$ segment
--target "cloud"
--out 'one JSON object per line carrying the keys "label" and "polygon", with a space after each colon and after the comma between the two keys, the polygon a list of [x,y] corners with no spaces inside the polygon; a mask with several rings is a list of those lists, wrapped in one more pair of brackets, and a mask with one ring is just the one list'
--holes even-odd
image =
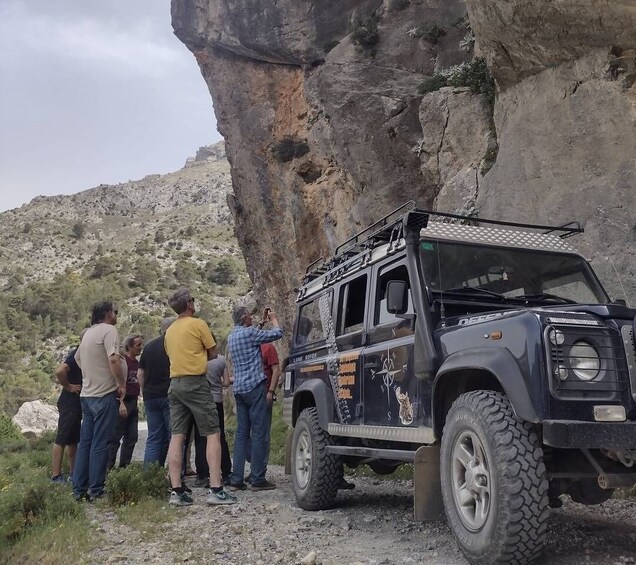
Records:
{"label": "cloud", "polygon": [[35,57],[50,59],[55,58],[58,65],[65,60],[71,65],[81,63],[96,67],[108,66],[111,72],[130,73],[157,76],[163,75],[183,61],[180,50],[185,49],[175,40],[172,46],[157,31],[158,23],[142,16],[137,20],[125,21],[88,14],[74,14],[68,11],[49,14],[31,11],[22,3],[10,2],[0,12],[3,52],[28,49]]}

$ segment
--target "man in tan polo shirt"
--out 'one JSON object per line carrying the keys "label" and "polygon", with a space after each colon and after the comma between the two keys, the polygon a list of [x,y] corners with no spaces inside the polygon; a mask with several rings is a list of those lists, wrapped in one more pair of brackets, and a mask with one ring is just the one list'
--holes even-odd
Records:
{"label": "man in tan polo shirt", "polygon": [[210,471],[210,489],[206,500],[208,504],[231,504],[236,502],[236,497],[224,490],[221,481],[221,452],[218,415],[206,376],[207,361],[217,357],[216,344],[206,323],[202,320],[193,317],[195,310],[195,302],[188,289],[180,288],[169,298],[169,304],[178,316],[165,334],[165,348],[170,360],[170,373],[171,381],[168,393],[170,408],[172,435],[168,451],[168,462],[172,491],[169,504],[177,506],[192,505],[193,499],[182,484],[181,475],[184,441],[190,427],[190,420],[194,419],[200,434],[207,438],[206,457]]}
{"label": "man in tan polo shirt", "polygon": [[85,498],[93,499],[103,496],[108,456],[108,449],[118,417],[118,398],[123,398],[126,388],[126,375],[119,352],[119,336],[115,326],[118,312],[111,302],[100,302],[93,305],[91,315],[91,327],[85,332],[75,356],[75,360],[82,371],[83,383],[80,395],[83,417],[73,474],[73,491],[75,498],[79,500]]}

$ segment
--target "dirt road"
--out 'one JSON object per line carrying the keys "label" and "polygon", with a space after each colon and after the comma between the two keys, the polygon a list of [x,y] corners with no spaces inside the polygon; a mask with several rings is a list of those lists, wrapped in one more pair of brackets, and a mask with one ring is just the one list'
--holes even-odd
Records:
{"label": "dirt road", "polygon": [[[238,492],[239,504],[226,507],[206,507],[204,489],[194,489],[195,503],[192,507],[168,509],[178,514],[177,521],[141,532],[121,529],[113,512],[96,516],[112,543],[96,551],[92,557],[94,562],[161,563],[175,562],[241,564],[301,563],[386,565],[393,564],[426,564],[449,565],[466,563],[456,546],[448,527],[443,523],[425,524],[412,521],[412,481],[390,481],[364,477],[354,479],[356,490],[339,492],[337,507],[331,510],[311,513],[301,510],[295,503],[290,480],[281,467],[271,467],[268,475],[279,487],[273,491],[254,493],[250,491]],[[636,563],[636,500],[610,500],[600,507],[587,507],[566,501],[563,508],[551,512],[545,557],[542,562],[546,564],[580,565],[587,563],[617,564]],[[136,453],[142,453],[146,433],[140,430],[140,446]]]}

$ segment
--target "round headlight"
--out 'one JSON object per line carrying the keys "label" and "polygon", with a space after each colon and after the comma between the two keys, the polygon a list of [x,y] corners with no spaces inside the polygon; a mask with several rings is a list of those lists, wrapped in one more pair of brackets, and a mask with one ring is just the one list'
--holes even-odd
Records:
{"label": "round headlight", "polygon": [[600,359],[596,350],[586,342],[582,341],[577,341],[570,347],[570,364],[571,368],[578,378],[585,381],[590,381],[594,379],[599,375],[600,365]]}

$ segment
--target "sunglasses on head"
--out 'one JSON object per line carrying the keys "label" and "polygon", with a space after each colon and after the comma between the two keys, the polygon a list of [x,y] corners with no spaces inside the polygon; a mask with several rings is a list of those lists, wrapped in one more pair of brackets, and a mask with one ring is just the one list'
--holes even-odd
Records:
{"label": "sunglasses on head", "polygon": [[113,312],[115,315],[118,315],[118,311],[119,313],[118,309],[114,309]]}

